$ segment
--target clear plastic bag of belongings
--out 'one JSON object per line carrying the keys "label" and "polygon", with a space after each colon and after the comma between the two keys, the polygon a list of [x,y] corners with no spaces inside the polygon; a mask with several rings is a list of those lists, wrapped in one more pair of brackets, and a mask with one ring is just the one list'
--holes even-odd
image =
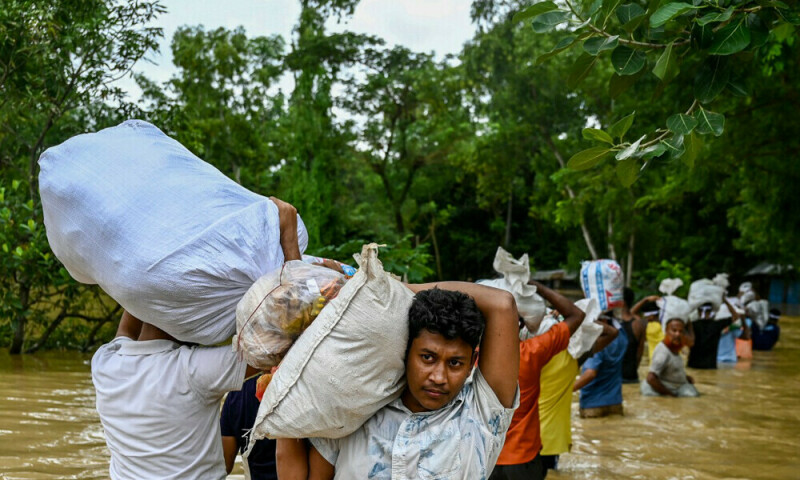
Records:
{"label": "clear plastic bag of belongings", "polygon": [[666,325],[670,320],[677,319],[681,320],[686,324],[690,319],[690,304],[685,300],[672,294],[683,285],[682,279],[664,279],[659,286],[659,291],[664,294],[656,303],[660,309],[659,318],[663,331],[666,331]]}
{"label": "clear plastic bag of belongings", "polygon": [[[711,303],[713,312],[717,312],[721,305],[726,292],[726,287],[709,279],[701,279],[691,283],[688,298],[689,306],[692,311],[707,303]],[[718,275],[715,279],[716,281],[721,277]]]}
{"label": "clear plastic bag of belongings", "polygon": [[605,259],[600,260],[588,261],[582,262],[580,277],[581,286],[586,298],[595,298],[598,302],[599,308],[604,312],[624,305],[624,298],[623,294],[624,286],[624,276],[621,268],[616,261]]}
{"label": "clear plastic bag of belongings", "polygon": [[754,300],[747,304],[746,309],[747,316],[762,330],[767,324],[769,320],[769,302],[763,299],[761,300]]}
{"label": "clear plastic bag of belongings", "polygon": [[512,255],[499,246],[493,262],[494,271],[502,275],[502,278],[487,280],[480,280],[476,283],[500,289],[512,293],[515,299],[519,313],[530,330],[536,329],[544,317],[546,310],[545,302],[536,292],[536,287],[528,284],[530,277],[530,265],[529,258],[527,253],[518,259],[514,259]]}
{"label": "clear plastic bag of belongings", "polygon": [[[39,159],[41,170],[39,179],[45,225],[50,246],[73,278],[82,283],[97,284],[126,310],[182,341],[210,345],[227,340],[236,332],[235,307],[244,294],[259,277],[280,267],[283,262],[277,206],[268,198],[249,191],[147,122],[132,120],[94,133],[79,135],[45,151]],[[307,231],[298,217],[298,237],[301,251],[307,246]]]}
{"label": "clear plastic bag of belongings", "polygon": [[[601,313],[596,299],[581,299],[574,304],[585,313],[585,318],[578,330],[571,336],[567,350],[573,358],[578,359],[592,348],[596,340],[602,333],[603,328],[595,321]],[[520,340],[524,341],[546,333],[551,327],[564,320],[557,311],[548,309],[548,311],[538,328],[535,334],[530,332],[525,325],[520,331]]]}
{"label": "clear plastic bag of belongings", "polygon": [[302,257],[302,261],[306,263],[321,266],[334,266],[339,268],[346,278],[351,278],[356,272],[355,268],[347,264],[334,260],[316,256],[307,255],[303,254]]}
{"label": "clear plastic bag of belongings", "polygon": [[260,438],[305,438],[309,437],[340,438],[352,433],[381,408],[400,396],[405,386],[405,358],[408,336],[408,312],[414,296],[407,286],[385,271],[377,257],[377,244],[369,244],[356,259],[360,268],[289,350],[272,378],[261,402],[250,440],[251,444]]}
{"label": "clear plastic bag of belongings", "polygon": [[338,295],[346,280],[344,275],[329,268],[314,265],[300,261],[289,261],[281,268],[262,277],[256,281],[243,297],[236,308],[237,332],[233,342],[233,349],[240,353],[249,365],[262,370],[278,365],[288,349],[300,335],[317,317],[325,306]]}

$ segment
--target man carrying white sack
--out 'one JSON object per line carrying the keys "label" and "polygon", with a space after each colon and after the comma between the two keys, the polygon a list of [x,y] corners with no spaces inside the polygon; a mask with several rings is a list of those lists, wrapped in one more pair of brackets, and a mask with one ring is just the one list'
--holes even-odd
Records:
{"label": "man carrying white sack", "polygon": [[[163,330],[137,319],[125,312],[121,320],[114,340],[98,349],[92,359],[92,377],[96,392],[96,404],[111,455],[109,475],[112,479],[224,479],[226,475],[218,418],[220,403],[226,392],[240,389],[245,378],[257,372],[246,365],[229,346],[201,347],[183,345]],[[297,235],[297,213],[293,206],[272,197],[278,207],[280,222],[280,242],[286,261],[300,259]]]}
{"label": "man carrying white sack", "polygon": [[[341,439],[311,439],[310,450],[304,440],[278,439],[277,453],[278,473],[281,480],[304,479],[415,479],[419,478],[456,479],[474,479],[487,478],[495,465],[515,409],[519,404],[518,376],[519,364],[518,314],[512,294],[488,287],[458,281],[408,286],[416,295],[409,311],[409,338],[406,356],[406,387],[401,396],[380,410],[355,432]],[[480,343],[480,356],[475,350]]]}
{"label": "man carrying white sack", "polygon": [[655,348],[646,381],[641,383],[641,393],[646,396],[695,397],[699,396],[691,376],[686,375],[683,359],[679,353],[685,342],[685,329],[689,320],[690,310],[688,302],[678,297],[667,295],[661,299],[662,306],[661,311],[665,338]]}

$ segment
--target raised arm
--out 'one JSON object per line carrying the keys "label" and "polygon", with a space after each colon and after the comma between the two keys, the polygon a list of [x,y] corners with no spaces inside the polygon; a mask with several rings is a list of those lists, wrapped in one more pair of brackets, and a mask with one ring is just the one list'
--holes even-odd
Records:
{"label": "raised arm", "polygon": [[537,292],[555,308],[564,318],[564,322],[569,328],[570,335],[575,333],[582,323],[585,317],[585,313],[562,295],[555,291],[536,281],[531,280],[527,283],[537,287]]}
{"label": "raised arm", "polygon": [[661,297],[657,295],[652,295],[643,298],[638,302],[630,309],[630,314],[637,315],[638,313],[645,304],[649,302],[654,302],[660,299]]}
{"label": "raised arm", "polygon": [[732,318],[732,322],[735,322],[741,318],[741,316],[735,307],[734,307],[728,302],[727,298],[723,296],[723,301],[724,303],[727,307],[731,314]]}
{"label": "raised arm", "polygon": [[482,374],[500,402],[508,409],[512,406],[517,388],[519,365],[519,317],[513,295],[508,292],[490,287],[466,282],[439,282],[426,284],[409,284],[408,287],[415,292],[437,287],[443,290],[459,291],[473,298],[486,321],[485,328],[480,346],[479,367]]}
{"label": "raised arm", "polygon": [[284,261],[297,260],[301,260],[302,256],[299,248],[297,232],[297,211],[295,207],[288,203],[274,197],[269,197],[278,208],[280,231],[280,242],[284,257]]}
{"label": "raised arm", "polygon": [[143,322],[126,311],[123,312],[114,338],[122,336],[137,340],[141,332]]}

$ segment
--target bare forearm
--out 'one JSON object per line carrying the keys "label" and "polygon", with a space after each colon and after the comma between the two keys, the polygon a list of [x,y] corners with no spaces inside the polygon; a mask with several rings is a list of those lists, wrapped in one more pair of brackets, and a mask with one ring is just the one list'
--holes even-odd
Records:
{"label": "bare forearm", "polygon": [[276,465],[278,477],[282,480],[308,480],[309,470],[308,453],[304,439],[277,439],[276,444]]}
{"label": "bare forearm", "polygon": [[581,326],[586,314],[582,311],[570,301],[562,295],[555,291],[538,282],[531,280],[529,284],[537,287],[537,292],[555,308],[564,318],[564,322],[568,327],[571,335]]}
{"label": "bare forearm", "polygon": [[650,372],[647,377],[647,382],[654,390],[662,395],[675,397],[677,395],[665,387],[656,374],[652,372]]}
{"label": "bare forearm", "polygon": [[591,382],[591,381],[595,379],[597,375],[597,371],[593,369],[586,369],[575,382],[573,387],[573,391],[577,391],[581,389]]}

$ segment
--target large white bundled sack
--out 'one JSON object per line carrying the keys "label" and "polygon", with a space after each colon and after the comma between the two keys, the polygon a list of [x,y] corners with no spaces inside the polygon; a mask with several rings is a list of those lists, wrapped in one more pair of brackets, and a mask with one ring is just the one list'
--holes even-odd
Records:
{"label": "large white bundled sack", "polygon": [[536,287],[528,284],[530,277],[530,267],[529,258],[527,253],[518,259],[514,259],[512,255],[499,246],[493,264],[495,271],[502,275],[502,278],[489,280],[481,280],[476,283],[504,290],[513,294],[516,302],[518,311],[527,326],[533,329],[542,321],[546,312],[546,306],[544,301],[536,292]]}
{"label": "large white bundled sack", "polygon": [[688,297],[689,306],[692,311],[707,303],[711,303],[714,313],[720,308],[726,289],[722,286],[709,279],[702,279],[694,282],[690,285],[690,289]]}
{"label": "large white bundled sack", "polygon": [[[716,313],[714,317],[717,320],[721,320],[733,317],[733,313],[729,309],[727,304],[723,303],[719,309]],[[738,306],[738,299],[735,297],[728,297],[727,300],[729,304],[733,307],[737,314],[742,315],[746,314],[744,310]],[[692,311],[692,320],[696,320],[699,316],[696,311]]]}
{"label": "large white bundled sack", "polygon": [[355,256],[360,268],[290,348],[266,390],[250,437],[250,442],[263,438],[303,438],[310,437],[341,438],[356,430],[377,411],[400,395],[405,386],[405,356],[408,338],[408,313],[414,295],[407,287],[384,270],[377,256],[377,244],[364,245],[361,256]]}
{"label": "large white bundled sack", "polygon": [[[146,121],[131,120],[99,132],[76,136],[44,152],[38,161],[41,168],[39,180],[47,236],[54,253],[74,278],[82,283],[97,284],[131,314],[160,328],[179,340],[203,344],[214,344],[231,337],[235,331],[235,308],[242,296],[259,277],[282,266],[278,210],[273,202],[242,187]],[[307,246],[307,232],[298,219],[298,232],[301,251]]]}
{"label": "large white bundled sack", "polygon": [[754,300],[747,304],[746,308],[747,316],[762,329],[766,326],[769,320],[769,302],[763,299],[761,300]]}
{"label": "large white bundled sack", "polygon": [[616,261],[605,259],[600,260],[584,261],[581,268],[580,280],[583,291],[586,298],[593,298],[597,300],[599,307],[603,312],[614,308],[622,307],[624,304],[624,276],[621,268]]}
{"label": "large white bundled sack", "polygon": [[679,297],[673,295],[675,291],[683,285],[683,280],[677,279],[666,279],[662,281],[659,287],[659,291],[664,294],[660,299],[656,302],[660,309],[659,318],[663,331],[666,331],[666,325],[670,320],[679,319],[685,324],[689,322],[690,312],[689,302]]}

